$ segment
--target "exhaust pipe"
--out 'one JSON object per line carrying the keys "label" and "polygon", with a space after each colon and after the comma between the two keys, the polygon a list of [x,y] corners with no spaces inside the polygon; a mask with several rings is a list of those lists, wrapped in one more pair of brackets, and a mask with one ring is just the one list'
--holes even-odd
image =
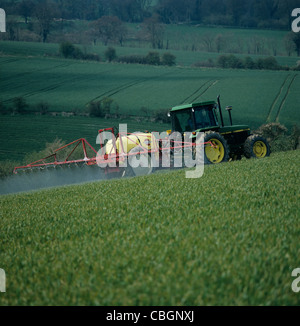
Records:
{"label": "exhaust pipe", "polygon": [[228,112],[231,125],[232,126],[233,125],[232,120],[231,112],[232,108],[232,106],[227,106],[226,109]]}
{"label": "exhaust pipe", "polygon": [[220,101],[220,94],[217,99],[218,100],[218,104],[219,110],[221,121],[222,127],[224,127],[224,123],[222,113]]}

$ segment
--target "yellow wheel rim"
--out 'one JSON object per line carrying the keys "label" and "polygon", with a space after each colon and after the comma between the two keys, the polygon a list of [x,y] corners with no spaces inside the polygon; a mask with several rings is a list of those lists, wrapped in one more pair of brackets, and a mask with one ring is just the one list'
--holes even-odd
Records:
{"label": "yellow wheel rim", "polygon": [[208,160],[213,163],[220,163],[224,159],[225,151],[222,142],[217,139],[210,139],[212,140],[208,140],[212,143],[213,146],[209,145],[205,147],[205,153]]}
{"label": "yellow wheel rim", "polygon": [[267,154],[267,147],[265,143],[261,141],[256,141],[253,146],[253,152],[256,157],[261,158],[265,157]]}

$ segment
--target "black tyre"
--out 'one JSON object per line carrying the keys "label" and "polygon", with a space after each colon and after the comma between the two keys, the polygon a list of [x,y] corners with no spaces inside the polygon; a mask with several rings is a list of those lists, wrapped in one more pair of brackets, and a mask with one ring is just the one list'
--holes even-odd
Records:
{"label": "black tyre", "polygon": [[250,135],[246,140],[244,144],[244,153],[245,157],[249,159],[252,158],[262,158],[270,156],[270,147],[267,141],[264,137],[257,135]]}
{"label": "black tyre", "polygon": [[[217,132],[212,131],[208,131],[203,135],[205,136],[197,140],[197,142],[204,143],[209,143],[204,145],[204,163],[207,164],[216,164],[224,162],[227,162],[229,159],[229,148],[227,142],[223,136]],[[200,147],[198,148],[201,148],[201,144]]]}

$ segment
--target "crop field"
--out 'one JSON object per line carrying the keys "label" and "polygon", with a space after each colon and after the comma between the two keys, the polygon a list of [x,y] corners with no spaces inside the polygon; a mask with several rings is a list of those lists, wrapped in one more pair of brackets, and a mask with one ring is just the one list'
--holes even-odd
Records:
{"label": "crop field", "polygon": [[[98,134],[98,130],[102,128],[117,127],[124,122],[116,119],[106,119],[83,117],[70,117],[34,116],[28,115],[22,116],[18,115],[13,117],[5,115],[0,117],[0,139],[5,141],[1,142],[0,151],[0,160],[11,160],[20,161],[29,153],[44,150],[46,143],[52,143],[56,139],[60,139],[68,143],[80,138],[84,138],[98,151],[100,146],[96,144],[96,138]],[[160,132],[168,129],[170,127],[164,124],[144,123],[128,120],[130,121],[123,121],[127,123],[128,132],[151,130]]]}
{"label": "crop field", "polygon": [[[271,97],[268,91],[262,93],[261,86],[268,87],[273,79],[281,85],[288,74],[298,75],[296,72],[283,72],[236,70],[202,69],[167,67],[160,67],[119,64],[111,64],[49,58],[20,56],[1,56],[0,61],[1,72],[0,79],[1,95],[0,99],[5,104],[10,104],[15,97],[22,96],[31,104],[43,100],[49,103],[52,111],[68,111],[74,109],[84,109],[87,103],[105,96],[109,96],[116,99],[123,100],[119,105],[124,112],[132,113],[136,111],[136,105],[142,105],[153,109],[175,105],[187,99],[209,80],[217,80],[222,79],[227,88],[223,87],[224,97],[236,87],[231,82],[238,78],[243,77],[242,83],[238,80],[241,89],[261,99],[263,95],[267,98]],[[131,99],[135,106],[121,98],[123,94]],[[205,88],[197,94],[197,99],[203,98]],[[255,78],[258,86],[251,84]],[[214,91],[218,92],[218,87],[215,87]],[[139,92],[142,87],[144,92]]]}
{"label": "crop field", "polygon": [[[15,97],[22,97],[31,108],[35,108],[38,103],[44,102],[48,104],[50,112],[85,112],[88,103],[107,97],[111,98],[119,108],[119,113],[125,115],[142,116],[146,114],[151,115],[158,109],[167,109],[182,103],[213,100],[220,94],[222,106],[233,105],[233,120],[235,124],[248,124],[253,130],[266,122],[280,122],[289,128],[299,121],[300,83],[299,73],[287,71],[268,71],[217,69],[205,69],[186,67],[165,67],[87,62],[46,57],[10,56],[0,56],[0,101],[4,107],[13,107]],[[2,115],[0,121],[1,142],[0,149],[0,160],[19,158],[28,150],[38,150],[45,145],[46,141],[51,142],[57,137],[67,141],[86,136],[94,143],[95,131],[101,128],[128,122],[130,126],[130,131],[151,130],[161,131],[169,126],[151,123],[133,124],[128,120],[120,121],[92,119],[77,117],[67,120],[63,117],[34,117]],[[148,114],[141,109],[146,107]],[[225,114],[226,123],[230,122]],[[139,129],[134,130],[131,126]]]}
{"label": "crop field", "polygon": [[[121,113],[140,115],[140,107],[147,107],[150,111],[162,108],[168,108],[186,101],[198,101],[215,98],[220,93],[224,103],[232,105],[236,108],[235,116],[246,118],[257,115],[256,113],[264,114],[265,121],[269,111],[280,93],[289,104],[289,111],[293,111],[299,100],[296,91],[299,84],[297,72],[206,69],[183,67],[159,67],[136,65],[99,63],[35,56],[37,44],[33,46],[33,56],[25,55],[30,48],[24,42],[18,47],[21,55],[0,55],[0,100],[4,106],[11,106],[15,97],[23,97],[29,105],[33,106],[41,102],[49,103],[50,111],[84,111],[89,102],[100,99],[105,96],[113,98],[119,106]],[[282,123],[291,123],[295,119],[287,119]],[[282,106],[283,111],[286,107],[284,102]],[[286,80],[288,75],[293,80]],[[23,45],[27,49],[22,51]],[[286,81],[286,85],[282,85]]]}
{"label": "crop field", "polygon": [[[114,64],[90,62],[49,57],[45,54],[55,55],[58,51],[58,45],[20,42],[7,42],[1,41],[0,46],[0,102],[7,107],[12,106],[15,97],[23,97],[29,105],[33,106],[45,101],[49,106],[50,111],[84,111],[88,103],[94,100],[99,100],[105,96],[110,97],[119,105],[121,113],[127,114],[142,115],[139,108],[146,107],[151,111],[162,108],[168,108],[186,101],[198,101],[215,98],[220,93],[224,104],[234,105],[236,118],[251,119],[257,116],[257,112],[263,115],[263,119],[272,118],[269,114],[273,106],[282,106],[279,111],[278,107],[274,109],[275,118],[283,119],[283,123],[291,124],[295,119],[285,116],[279,117],[276,112],[288,109],[292,113],[300,100],[296,91],[299,87],[298,72],[203,69],[189,67],[194,62],[215,58],[220,54],[185,51],[178,51],[174,54],[178,57],[177,62],[184,66],[170,67],[159,67],[139,65]],[[149,49],[127,48],[118,47],[117,51],[122,51],[121,55],[134,54],[137,50],[139,54],[146,54]],[[287,62],[279,64],[296,65],[296,57],[290,57]],[[103,54],[105,47],[93,47],[92,51]],[[260,116],[258,121],[254,121],[255,125],[263,123]],[[282,61],[286,57],[279,57]]]}
{"label": "crop field", "polygon": [[167,173],[160,173],[145,177],[99,182],[15,195],[1,196],[0,253],[1,266],[6,272],[6,293],[0,296],[0,305],[219,305],[300,305],[300,296],[292,291],[292,270],[298,267],[300,251],[299,242],[299,227],[300,181],[299,169],[300,151],[273,154],[270,158],[259,160],[244,160],[207,167],[201,179],[186,179],[184,170]]}

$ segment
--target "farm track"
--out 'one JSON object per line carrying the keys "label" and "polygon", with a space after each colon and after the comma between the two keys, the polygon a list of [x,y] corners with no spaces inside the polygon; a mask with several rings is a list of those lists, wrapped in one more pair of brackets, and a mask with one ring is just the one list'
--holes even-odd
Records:
{"label": "farm track", "polygon": [[[6,82],[12,79],[12,81],[5,84],[5,86],[2,86],[2,91],[12,88],[17,89],[16,84],[17,79],[26,77],[28,79],[29,76],[38,73],[43,73],[49,71],[54,71],[63,68],[67,68],[78,63],[64,63],[57,65],[45,68],[33,70],[26,72],[19,73],[11,76],[10,78],[6,78]],[[36,95],[40,93],[44,93],[52,91],[70,82],[74,82],[74,76],[68,76],[68,74],[64,80],[58,83],[55,83],[51,85],[22,94],[21,96],[25,98]],[[2,103],[10,104],[16,98],[15,97],[2,101]],[[6,63],[11,63],[20,60],[18,59],[5,60]],[[102,73],[106,73],[114,70],[109,68],[108,70],[100,72]],[[23,84],[19,84],[19,88],[24,88]]]}
{"label": "farm track", "polygon": [[[61,86],[63,86],[74,81],[74,76],[68,76],[68,75],[59,83],[55,83],[49,86],[29,92],[21,95],[22,97],[27,98],[31,96],[36,95],[40,93],[44,93],[55,90]],[[36,71],[41,72],[50,71],[54,69],[61,68],[65,68],[75,64],[73,63],[66,63],[64,64],[59,65],[49,68],[41,69],[28,73],[31,74],[38,72]],[[10,83],[11,84],[6,84],[5,87],[2,87],[2,90],[9,89],[14,86],[14,90],[18,88],[15,86],[15,80]],[[27,79],[27,73],[22,73],[17,75],[13,77],[14,79],[19,78],[26,76]],[[15,98],[10,98],[1,102],[5,103],[10,103],[16,98],[14,97]],[[109,69],[105,71],[100,72],[102,73],[106,73],[114,70],[110,69]],[[22,83],[18,86],[23,89],[23,87]]]}
{"label": "farm track", "polygon": [[188,100],[189,102],[189,99],[200,91],[204,86],[210,82],[211,81],[207,81],[203,84],[190,95],[181,102],[180,104],[183,104],[187,102]]}
{"label": "farm track", "polygon": [[[203,84],[195,91],[189,96],[183,100],[180,104],[183,104],[188,102],[186,101],[194,102],[200,97],[204,94],[219,81],[217,80],[211,80],[207,81]],[[196,96],[197,97],[191,98],[194,96],[204,88],[208,83],[210,85],[202,92]]]}
{"label": "farm track", "polygon": [[276,119],[275,117],[275,122],[278,122],[279,120],[279,116],[281,112],[286,100],[288,95],[290,92],[290,90],[294,81],[297,76],[296,74],[295,74],[292,79],[288,87],[285,95],[281,103],[277,112]]}
{"label": "farm track", "polygon": [[[281,112],[287,97],[290,91],[292,85],[297,75],[288,74],[288,75],[284,80],[277,95],[272,103],[271,107],[270,107],[266,120],[267,123],[274,122],[278,122],[280,113]],[[279,102],[279,101],[282,96],[284,96],[283,97],[278,107],[275,117],[274,116],[275,109]]]}
{"label": "farm track", "polygon": [[219,82],[217,81],[219,80],[214,80],[216,81],[212,81],[214,82],[208,86],[203,92],[194,99],[193,98],[193,102],[197,100],[197,99],[203,95],[212,87]]}
{"label": "farm track", "polygon": [[[56,84],[43,88],[37,90],[32,92],[27,92],[29,93],[22,94],[22,97],[27,98],[34,95],[42,93],[46,93],[47,92],[52,91],[60,87],[60,86],[65,84],[65,81],[62,82],[57,84]],[[16,98],[10,98],[10,99],[3,101],[3,103],[10,103]]]}
{"label": "farm track", "polygon": [[[6,77],[6,80],[10,80],[11,79],[15,81],[12,83],[15,83],[16,78],[18,78],[26,76],[27,79],[30,75],[37,73],[36,72],[54,71],[52,70],[59,68],[65,68],[74,65],[74,63],[63,63],[65,64],[60,64],[56,66],[53,66],[45,68],[28,71],[16,74],[11,75],[11,77]],[[16,59],[9,62],[4,62],[7,63],[11,63],[17,61],[21,61]],[[0,62],[3,63],[3,61]]]}
{"label": "farm track", "polygon": [[98,96],[94,98],[86,104],[88,104],[94,101],[103,97],[103,96],[107,96],[109,97],[114,95],[120,92],[129,88],[145,81],[145,79],[142,79],[134,82],[130,82],[117,87],[103,93],[102,93]]}
{"label": "farm track", "polygon": [[158,79],[162,77],[162,76],[166,76],[174,73],[172,71],[171,73],[167,73],[156,76],[151,77],[147,78],[137,79],[139,80],[129,82],[105,92],[94,98],[86,104],[86,105],[94,101],[103,97],[103,96],[107,96],[110,97],[119,93],[132,87],[142,83],[147,82],[150,80]]}
{"label": "farm track", "polygon": [[[75,64],[73,63],[65,63],[46,68],[34,70],[27,72],[25,72],[14,75],[10,78],[6,78],[6,81],[13,78],[13,82],[7,83],[3,88],[2,86],[2,91],[14,87],[15,90],[16,88],[16,79],[25,77],[26,75],[26,79],[27,77],[37,72],[40,72],[51,71],[55,69],[65,68]],[[26,98],[37,94],[47,92],[56,89],[67,82],[73,78],[68,78],[68,80],[64,80],[63,82],[53,84],[50,86],[46,87],[30,92],[21,95]],[[10,103],[16,98],[14,97],[15,98],[10,98],[2,102],[5,103]],[[11,60],[9,63],[16,61],[17,61],[17,59],[15,60]],[[24,85],[20,84],[20,88],[24,87],[22,86]]]}

